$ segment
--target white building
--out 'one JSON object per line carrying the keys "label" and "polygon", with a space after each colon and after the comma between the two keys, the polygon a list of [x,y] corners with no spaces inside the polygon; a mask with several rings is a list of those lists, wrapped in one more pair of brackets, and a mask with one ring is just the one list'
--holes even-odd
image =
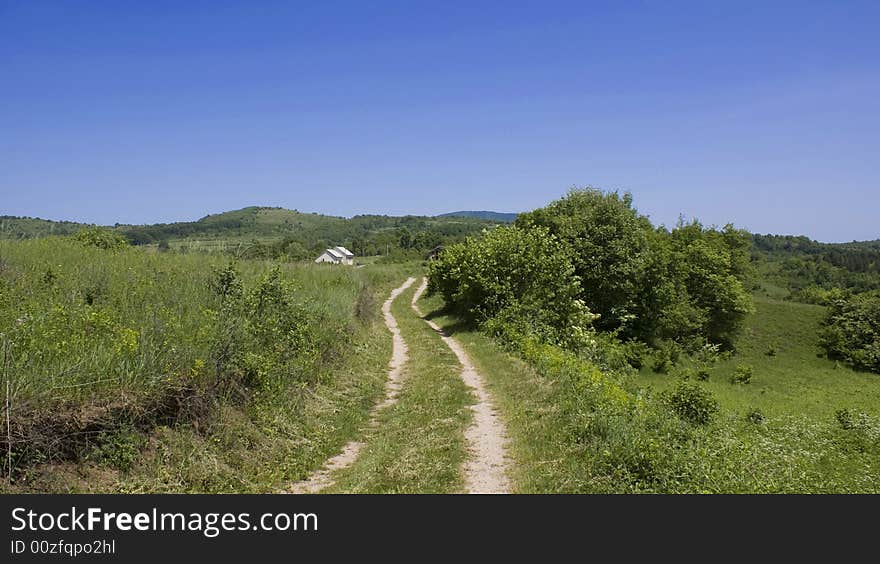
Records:
{"label": "white building", "polygon": [[351,265],[354,265],[354,254],[342,246],[337,246],[335,247],[326,249],[315,261],[317,263],[325,263]]}

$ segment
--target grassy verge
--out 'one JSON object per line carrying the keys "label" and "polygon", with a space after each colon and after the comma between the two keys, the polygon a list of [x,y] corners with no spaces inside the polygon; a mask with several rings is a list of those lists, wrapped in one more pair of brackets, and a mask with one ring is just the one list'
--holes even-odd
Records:
{"label": "grassy verge", "polygon": [[335,484],[328,492],[385,493],[447,493],[460,491],[463,486],[461,467],[466,455],[463,433],[472,416],[467,408],[474,399],[460,378],[460,367],[455,356],[440,339],[410,308],[415,285],[395,301],[392,310],[409,349],[409,361],[405,369],[406,377],[398,402],[380,415],[379,425],[371,435],[359,458],[351,468],[340,473]]}
{"label": "grassy verge", "polygon": [[443,314],[443,303],[439,296],[431,296],[422,300],[422,310],[436,323],[462,344],[478,371],[484,378],[508,431],[513,493],[569,493],[583,490],[579,486],[590,479],[584,473],[585,467],[577,461],[577,452],[559,431],[566,424],[557,403],[558,391],[552,382],[542,377],[523,360],[504,350],[484,334],[472,327],[463,326],[457,318]]}
{"label": "grassy verge", "polygon": [[649,492],[680,493],[723,493],[880,492],[880,422],[874,417],[852,416],[845,421],[800,415],[765,416],[750,419],[725,406],[709,423],[697,423],[675,415],[684,413],[701,399],[681,395],[671,408],[669,396],[659,396],[618,374],[602,374],[588,361],[549,345],[524,341],[516,357],[506,353],[483,334],[461,326],[456,319],[442,316],[440,301],[435,298],[428,302],[435,307],[435,322],[456,335],[487,380],[510,432],[516,491],[532,493],[614,493]]}

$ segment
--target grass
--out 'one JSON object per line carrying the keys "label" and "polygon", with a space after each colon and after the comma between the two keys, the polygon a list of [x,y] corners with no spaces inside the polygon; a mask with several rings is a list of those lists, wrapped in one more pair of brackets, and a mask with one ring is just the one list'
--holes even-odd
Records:
{"label": "grass", "polygon": [[438,335],[416,316],[410,306],[416,284],[396,299],[391,309],[409,349],[409,360],[405,369],[405,378],[398,402],[382,413],[379,418],[379,426],[368,436],[367,443],[356,462],[348,469],[340,472],[335,485],[326,491],[330,493],[449,493],[461,491],[463,487],[462,464],[467,454],[463,433],[472,416],[468,408],[475,400],[460,378],[460,367],[454,354],[443,344]]}
{"label": "grass", "polygon": [[[159,254],[139,249],[112,251],[86,247],[67,239],[51,238],[18,242],[0,242],[0,335],[10,354],[4,376],[13,388],[14,482],[1,487],[8,491],[116,491],[221,492],[270,491],[287,481],[301,479],[359,430],[382,389],[391,343],[378,315],[381,300],[413,265],[371,266],[363,269],[321,268],[311,265],[279,265],[279,287],[271,283],[271,262],[239,261],[237,270],[248,301],[279,291],[298,321],[279,334],[278,316],[228,313],[209,285],[229,258],[204,255]],[[229,343],[238,349],[239,367],[219,369],[217,347],[230,327],[241,334]],[[272,346],[266,347],[255,337],[264,332]],[[275,343],[291,343],[285,350]]]}
{"label": "grass", "polygon": [[[736,412],[744,413],[753,408],[760,408],[767,416],[802,415],[825,419],[831,419],[837,410],[846,408],[880,417],[880,375],[852,370],[844,364],[825,358],[818,342],[818,334],[825,307],[760,297],[755,298],[756,313],[749,318],[734,355],[729,359],[720,361],[710,369],[710,378],[704,385],[711,390],[722,406]],[[658,391],[668,389],[676,381],[676,372],[656,374],[647,366],[640,371],[640,381]],[[732,385],[730,378],[739,366],[751,366],[755,372],[750,384]],[[772,345],[774,354],[769,354]]]}
{"label": "grass", "polygon": [[[606,374],[599,378],[626,383],[626,402],[618,404],[613,388],[590,386],[596,368],[588,361],[547,345],[534,346],[524,355],[535,361],[534,365],[506,352],[486,336],[462,324],[456,318],[443,315],[439,298],[429,299],[435,321],[452,333],[461,342],[487,381],[509,430],[514,463],[515,491],[522,493],[803,493],[880,492],[880,422],[870,416],[851,428],[843,430],[833,416],[798,413],[794,407],[782,414],[772,411],[759,421],[746,419],[743,412],[724,404],[715,419],[704,426],[678,419],[666,408],[663,400],[637,380]],[[726,384],[733,393],[749,393]],[[671,384],[674,379],[664,376],[663,385]],[[820,413],[833,409],[827,405]]]}
{"label": "grass", "polygon": [[473,327],[461,324],[458,319],[444,313],[442,299],[437,295],[422,299],[421,307],[426,314],[465,348],[477,371],[481,374],[507,428],[509,441],[509,453],[513,462],[510,475],[513,493],[561,493],[577,491],[577,483],[583,481],[583,466],[569,463],[575,456],[558,431],[565,424],[554,398],[555,387],[521,359],[503,350],[488,337]]}

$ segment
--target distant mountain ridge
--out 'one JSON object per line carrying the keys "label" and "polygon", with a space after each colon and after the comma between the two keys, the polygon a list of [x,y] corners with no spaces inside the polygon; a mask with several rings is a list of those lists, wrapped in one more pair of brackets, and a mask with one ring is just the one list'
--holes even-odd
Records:
{"label": "distant mountain ridge", "polygon": [[518,215],[517,213],[509,213],[481,210],[483,211],[459,211],[440,214],[434,217],[467,217],[509,223],[515,221]]}

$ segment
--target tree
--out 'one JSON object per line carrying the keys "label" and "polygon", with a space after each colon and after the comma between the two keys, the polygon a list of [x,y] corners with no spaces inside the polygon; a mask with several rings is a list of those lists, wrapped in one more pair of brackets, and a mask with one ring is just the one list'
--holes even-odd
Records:
{"label": "tree", "polygon": [[859,368],[880,373],[880,292],[870,292],[836,300],[830,305],[820,341],[830,357],[844,360]]}
{"label": "tree", "polygon": [[490,229],[481,239],[471,238],[461,243],[450,245],[429,267],[429,290],[439,292],[450,307],[467,318],[480,322],[502,315],[515,316],[529,324],[533,330],[546,333],[569,331],[589,324],[592,320],[588,310],[578,299],[580,288],[571,260],[570,249],[542,227],[526,229],[513,226]]}
{"label": "tree", "polygon": [[571,190],[567,196],[541,209],[519,215],[514,225],[524,228],[542,227],[571,247],[575,272],[580,279],[583,291],[581,297],[592,312],[600,314],[597,326],[608,331],[621,327],[632,315],[637,295],[641,292],[644,280],[650,223],[633,208],[631,194],[605,193],[592,188]]}

